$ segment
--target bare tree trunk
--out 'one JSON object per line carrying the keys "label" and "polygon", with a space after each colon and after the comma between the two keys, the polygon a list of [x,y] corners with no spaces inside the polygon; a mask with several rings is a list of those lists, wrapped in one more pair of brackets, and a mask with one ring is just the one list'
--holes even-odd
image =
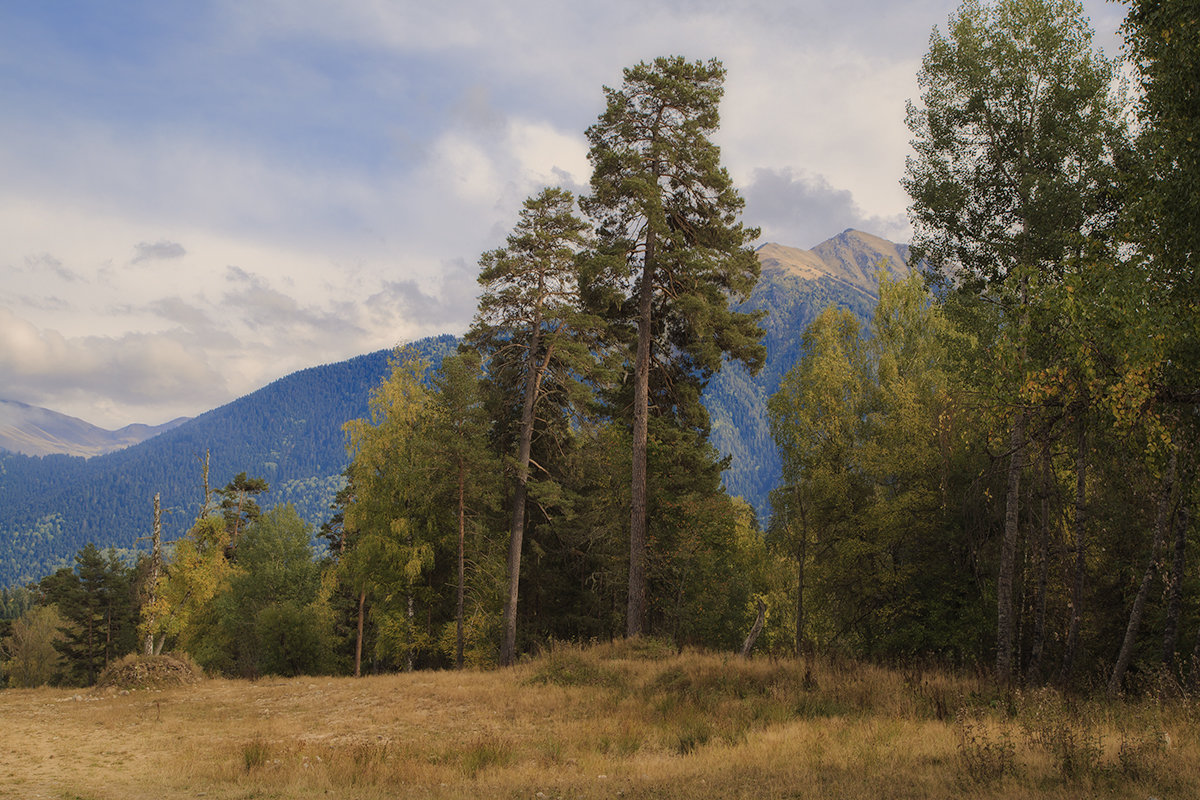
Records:
{"label": "bare tree trunk", "polygon": [[206,450],[204,458],[201,462],[202,472],[203,500],[203,505],[197,519],[202,519],[209,513],[211,504],[212,493],[209,483],[209,471],[210,451]]}
{"label": "bare tree trunk", "polygon": [[1007,683],[1012,679],[1014,638],[1013,590],[1016,548],[1019,530],[1019,506],[1020,484],[1025,443],[1025,413],[1021,410],[1014,421],[1010,437],[1010,452],[1007,478],[1005,520],[997,587],[997,639],[996,674],[999,681]]}
{"label": "bare tree trunk", "polygon": [[1081,622],[1083,600],[1086,578],[1086,555],[1085,540],[1087,517],[1086,495],[1087,445],[1086,422],[1081,418],[1077,435],[1075,515],[1073,524],[1075,541],[1074,548],[1075,560],[1070,609],[1070,618],[1059,681],[1064,687],[1070,678],[1078,645]]}
{"label": "bare tree trunk", "polygon": [[1153,578],[1158,566],[1158,554],[1163,542],[1169,522],[1169,512],[1177,466],[1177,450],[1173,450],[1163,482],[1159,498],[1150,557],[1140,586],[1132,607],[1126,631],[1119,654],[1107,687],[1107,696],[1116,697],[1120,692],[1123,678],[1132,660],[1134,647],[1144,612],[1145,605]]}
{"label": "bare tree trunk", "polygon": [[355,670],[354,675],[356,678],[361,677],[361,669],[364,626],[365,609],[366,589],[361,589],[359,594],[358,603],[356,644],[355,649]]}
{"label": "bare tree trunk", "polygon": [[516,466],[517,472],[513,495],[508,562],[509,590],[503,617],[504,635],[500,656],[500,665],[511,666],[515,659],[516,621],[519,592],[519,583],[531,449],[534,421],[534,412],[542,375],[549,362],[551,354],[549,348],[539,367],[537,352],[541,341],[541,320],[540,315],[535,318],[526,361],[525,395],[523,405]]}
{"label": "bare tree trunk", "polygon": [[[154,515],[153,519],[152,550],[150,573],[148,580],[148,594],[146,606],[153,609],[157,599],[158,582],[161,565],[161,516],[160,493],[156,493],[153,502]],[[147,630],[144,645],[144,653],[148,656],[153,655],[155,651],[154,645],[156,618],[152,613],[147,620]]]}
{"label": "bare tree trunk", "polygon": [[630,556],[629,571],[627,618],[627,637],[635,637],[643,633],[646,593],[645,573],[648,493],[647,486],[647,463],[649,400],[648,396],[652,329],[652,305],[655,271],[655,234],[652,226],[647,233],[639,300],[638,337],[635,370],[633,409],[631,487]]}
{"label": "bare tree trunk", "polygon": [[741,654],[743,658],[749,658],[750,653],[763,629],[765,623],[766,603],[761,599],[757,599],[757,612],[756,619],[751,629],[744,642]]}
{"label": "bare tree trunk", "polygon": [[458,576],[456,619],[457,623],[456,638],[456,667],[462,670],[464,663],[464,627],[465,571],[465,472],[464,467],[460,464],[458,474]]}

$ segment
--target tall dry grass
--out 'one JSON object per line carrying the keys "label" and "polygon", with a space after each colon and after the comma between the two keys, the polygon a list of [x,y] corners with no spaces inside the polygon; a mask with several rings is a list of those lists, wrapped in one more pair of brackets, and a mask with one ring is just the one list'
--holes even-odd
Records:
{"label": "tall dry grass", "polygon": [[581,648],[564,645],[512,670],[423,673],[371,677],[270,679],[255,682],[207,680],[193,687],[132,691],[9,690],[0,693],[0,797],[157,798],[343,797],[518,798],[723,798],[1200,797],[1200,745],[1196,738],[1197,704],[1191,700],[1113,704],[1065,699],[1050,691],[1002,694],[982,680],[934,671],[901,671],[845,660],[781,661],[675,651],[652,640]]}

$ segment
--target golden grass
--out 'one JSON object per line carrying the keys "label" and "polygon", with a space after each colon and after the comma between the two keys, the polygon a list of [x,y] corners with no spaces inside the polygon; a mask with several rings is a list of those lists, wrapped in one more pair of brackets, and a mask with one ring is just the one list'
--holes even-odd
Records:
{"label": "golden grass", "polygon": [[1200,753],[1194,703],[1115,705],[1065,702],[1050,691],[1004,698],[982,683],[939,673],[911,674],[853,662],[743,661],[730,655],[670,654],[659,646],[621,644],[582,649],[565,646],[512,670],[422,673],[373,677],[270,679],[253,682],[208,679],[194,686],[128,692],[38,689],[0,691],[0,797],[89,798],[471,798],[814,798],[1200,797]]}

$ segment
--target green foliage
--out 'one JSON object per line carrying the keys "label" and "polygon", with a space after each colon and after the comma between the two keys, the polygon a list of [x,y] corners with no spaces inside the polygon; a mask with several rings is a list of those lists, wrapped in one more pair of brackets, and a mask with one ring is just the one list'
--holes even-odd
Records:
{"label": "green foliage", "polygon": [[56,644],[63,642],[62,628],[67,624],[54,605],[30,607],[14,621],[7,635],[0,639],[0,673],[9,687],[29,688],[47,684],[59,677],[62,664],[62,656]]}
{"label": "green foliage", "polygon": [[53,645],[63,656],[67,680],[82,685],[91,685],[108,664],[132,651],[137,645],[136,613],[133,588],[131,584],[132,569],[120,561],[113,551],[103,553],[89,542],[75,557],[76,569],[62,568],[41,581],[39,587],[44,603],[55,605],[66,624],[61,630],[64,637]]}
{"label": "green foliage", "polygon": [[443,360],[440,372],[433,379],[432,427],[428,438],[427,477],[434,496],[434,525],[445,531],[453,531],[448,538],[457,541],[453,646],[440,649],[458,665],[492,663],[500,603],[498,574],[500,550],[488,534],[487,511],[499,498],[501,463],[489,446],[490,421],[487,416],[480,359],[476,352],[466,351]]}
{"label": "green foliage", "polygon": [[[1091,33],[1075,0],[968,0],[931,41],[908,117],[916,148],[904,183],[912,195],[915,250],[930,274],[863,287],[776,273],[762,281],[739,197],[713,143],[725,73],[722,64],[664,57],[629,68],[588,135],[593,173],[582,222],[569,192],[551,187],[528,199],[506,244],[480,256],[480,311],[458,354],[452,337],[298,374],[132,450],[92,460],[0,456],[0,585],[45,573],[33,611],[28,593],[0,592],[0,631],[10,683],[54,679],[53,626],[70,680],[83,683],[135,641],[133,618],[145,573],[88,544],[67,567],[65,557],[98,530],[127,538],[147,526],[146,487],[163,490],[177,540],[146,616],[157,635],[185,649],[211,670],[249,676],[357,669],[360,651],[375,669],[489,665],[550,645],[534,681],[632,693],[620,669],[558,644],[650,633],[612,648],[737,648],[765,603],[761,649],[980,664],[995,644],[1002,679],[1085,685],[1116,660],[1112,690],[1194,683],[1199,583],[1186,566],[1198,541],[1197,364],[1196,213],[1200,203],[1196,94],[1200,25],[1189,3],[1134,0],[1125,32],[1142,81],[1136,142],[1110,89],[1114,66],[1091,49]],[[785,697],[789,714],[847,714],[863,707],[863,696],[823,694],[798,664],[765,677],[746,664],[700,675],[678,670],[650,682],[638,700],[670,713],[661,741],[680,753],[739,737],[780,710],[767,699]],[[1063,781],[1094,778],[1101,762],[1092,722],[1049,696],[1019,710],[1027,744],[1051,757]],[[966,713],[958,719],[960,765],[967,783],[996,783],[1015,771],[1009,726]],[[197,454],[212,446],[219,507],[200,508],[179,490]],[[1123,740],[1118,768],[1131,777],[1156,771],[1158,739]],[[955,703],[917,678],[905,702],[943,719]],[[505,741],[481,740],[463,766],[472,775],[508,759]],[[311,524],[333,504],[323,560],[313,560]],[[753,512],[765,513],[768,491],[772,515],[764,537]],[[730,699],[752,701],[723,721]]]}
{"label": "green foliage", "polygon": [[978,595],[964,569],[972,557],[955,516],[957,498],[973,457],[962,436],[969,433],[949,370],[948,352],[955,335],[915,274],[902,283],[882,280],[880,301],[869,329],[861,332],[853,316],[844,311],[826,310],[805,332],[801,357],[770,401],[772,423],[784,465],[784,485],[772,496],[776,512],[767,535],[773,548],[794,563],[793,603],[800,623],[795,646],[847,647],[874,655],[898,656],[917,652],[957,658],[978,656],[983,623],[979,616]]}
{"label": "green foliage", "polygon": [[314,559],[309,543],[312,532],[291,506],[276,506],[247,525],[237,547],[237,562],[219,570],[222,577],[210,599],[193,615],[184,642],[186,648],[206,670],[251,677],[267,674],[292,675],[321,673],[332,668],[332,642],[330,612],[321,591],[320,566]]}
{"label": "green foliage", "polygon": [[444,540],[429,523],[431,498],[424,470],[423,443],[428,432],[431,415],[431,394],[422,381],[428,365],[412,351],[399,351],[393,360],[391,376],[371,393],[371,420],[359,419],[346,424],[352,460],[347,472],[352,491],[345,513],[348,553],[339,555],[339,572],[357,592],[370,594],[378,633],[377,654],[412,665],[419,655],[431,652],[436,635],[416,609],[427,610],[436,599],[425,580],[435,565],[435,553]]}

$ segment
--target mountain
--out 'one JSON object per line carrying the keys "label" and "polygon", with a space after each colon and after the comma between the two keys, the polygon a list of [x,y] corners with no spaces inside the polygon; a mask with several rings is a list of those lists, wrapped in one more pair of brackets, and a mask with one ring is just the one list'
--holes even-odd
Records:
{"label": "mountain", "polygon": [[[316,523],[326,518],[329,505],[342,483],[341,473],[347,462],[342,425],[349,420],[368,416],[369,393],[388,373],[390,351],[383,350],[341,362],[302,370],[132,447],[88,459],[58,454],[36,457],[0,452],[0,586],[7,586],[48,575],[89,542],[129,550],[151,530],[153,494],[162,494],[164,540],[174,540],[187,530],[202,504],[201,461],[209,454],[210,488],[224,487],[239,471],[266,478],[272,489],[262,505],[291,501],[303,517]],[[458,343],[451,335],[417,341],[414,346],[436,366]]]}
{"label": "mountain", "polygon": [[32,456],[59,454],[87,457],[100,455],[137,444],[187,422],[189,418],[181,417],[159,426],[135,424],[115,430],[103,429],[77,418],[18,402],[0,399],[0,449]]}
{"label": "mountain", "polygon": [[897,279],[909,275],[909,248],[851,228],[807,251],[770,242],[757,249],[762,271],[760,281],[739,310],[767,312],[762,322],[766,359],[760,374],[751,377],[739,363],[727,363],[709,384],[703,398],[712,422],[711,442],[732,460],[723,477],[729,493],[744,497],[755,509],[764,525],[769,515],[769,491],[778,485],[782,468],[770,433],[766,402],[799,357],[803,331],[820,312],[831,305],[846,308],[867,322],[878,299],[879,270]]}
{"label": "mountain", "polygon": [[[325,519],[347,461],[342,424],[368,415],[368,394],[387,375],[389,351],[381,351],[341,362],[296,372],[236,401],[199,416],[132,447],[87,459],[58,454],[39,457],[0,452],[0,587],[34,579],[53,571],[91,540],[101,547],[135,548],[135,540],[150,533],[153,493],[161,492],[166,540],[178,539],[194,519],[202,499],[200,459],[210,452],[210,487],[222,487],[241,471],[268,479],[272,492],[261,503],[293,502],[303,517],[316,525]],[[808,250],[767,243],[758,249],[763,278],[740,310],[768,312],[762,322],[767,361],[758,375],[750,376],[737,363],[727,365],[708,385],[703,399],[712,419],[712,442],[730,461],[724,480],[730,492],[747,498],[765,522],[769,510],[768,493],[779,483],[780,465],[769,430],[765,402],[797,359],[804,329],[826,306],[839,305],[868,320],[878,296],[877,265],[897,276],[907,275],[908,248],[852,229]],[[435,365],[458,343],[449,335],[414,343]]]}
{"label": "mountain", "polygon": [[908,273],[909,247],[849,228],[841,234],[825,241],[810,250],[803,250],[774,243],[763,244],[757,251],[764,274],[780,272],[811,280],[829,279],[877,298],[880,266],[892,278],[904,278]]}

